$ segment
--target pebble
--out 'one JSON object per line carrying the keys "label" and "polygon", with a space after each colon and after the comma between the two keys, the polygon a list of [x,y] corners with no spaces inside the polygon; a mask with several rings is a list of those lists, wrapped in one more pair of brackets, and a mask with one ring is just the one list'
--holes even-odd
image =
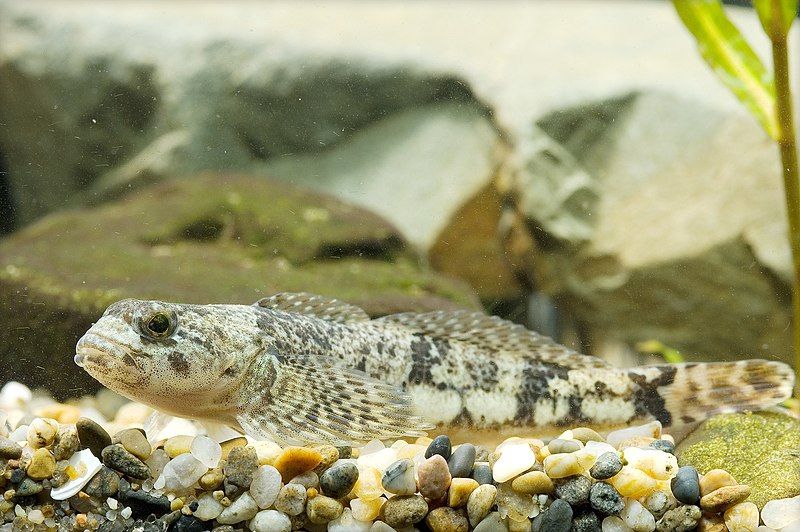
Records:
{"label": "pebble", "polygon": [[291,519],[285,514],[275,510],[262,510],[256,514],[249,524],[250,529],[256,532],[291,532]]}
{"label": "pebble", "polygon": [[286,484],[280,490],[274,504],[276,509],[290,516],[296,516],[302,513],[306,506],[307,494],[306,490],[302,485],[296,484]]}
{"label": "pebble", "polygon": [[[276,443],[268,440],[264,440],[262,441],[256,441],[252,442],[252,445],[256,451],[260,465],[273,465],[275,461],[284,450]],[[222,455],[220,459],[227,459],[227,455],[225,451],[225,446],[224,442],[221,446]]]}
{"label": "pebble", "polygon": [[465,443],[457,447],[448,460],[448,465],[450,472],[452,478],[464,478],[469,477],[472,472],[475,462],[477,452],[475,446],[469,443]]}
{"label": "pebble", "polygon": [[738,483],[731,474],[724,470],[720,469],[714,469],[702,476],[699,481],[700,491],[701,497],[706,495],[720,488],[724,487],[737,485]]}
{"label": "pebble", "polygon": [[470,524],[474,527],[484,520],[489,513],[495,501],[497,493],[497,489],[494,485],[488,484],[482,484],[477,487],[469,496],[467,503],[467,513]]}
{"label": "pebble", "polygon": [[446,492],[451,482],[451,478],[446,459],[441,455],[435,454],[419,464],[417,470],[419,491],[424,497],[434,500],[441,498]]}
{"label": "pebble", "polygon": [[340,456],[339,448],[326,444],[316,444],[311,446],[311,447],[322,455],[322,460],[314,470],[319,475],[334,464],[338,459],[347,457]]}
{"label": "pebble", "polygon": [[225,508],[221,503],[214,498],[212,494],[208,493],[205,493],[198,498],[197,503],[197,507],[193,512],[194,516],[203,521],[208,521],[217,518]]}
{"label": "pebble", "polygon": [[679,507],[669,510],[660,518],[656,525],[657,532],[687,532],[695,529],[702,516],[700,508],[693,505],[684,505]]}
{"label": "pebble", "polygon": [[101,466],[100,470],[93,476],[83,489],[89,495],[100,498],[105,498],[110,497],[116,494],[119,488],[120,478],[119,474],[113,470],[105,466]]}
{"label": "pebble", "polygon": [[27,431],[27,440],[28,444],[32,449],[36,449],[51,446],[55,439],[59,429],[59,423],[53,419],[39,417],[32,420]]}
{"label": "pebble", "polygon": [[[231,450],[228,456],[227,462],[223,469],[226,476],[226,481],[241,488],[246,489],[250,486],[254,472],[259,467],[257,454],[254,448],[249,446],[236,447]],[[305,471],[312,469],[310,468]]]}
{"label": "pebble", "polygon": [[386,500],[386,499],[380,497],[370,500],[368,500],[357,498],[350,501],[350,508],[355,519],[359,521],[374,521],[379,516],[382,506]]}
{"label": "pebble", "polygon": [[[228,457],[231,450],[237,447],[247,446],[248,442],[246,437],[238,437],[220,443],[222,451],[222,459],[226,461]],[[279,449],[281,448],[272,442],[261,442],[260,446],[269,445],[271,449],[273,445]]]}
{"label": "pebble", "polygon": [[727,509],[724,513],[724,520],[727,527],[730,531],[741,532],[754,532],[759,523],[759,511],[757,506],[751,502],[742,502]]}
{"label": "pebble", "polygon": [[40,480],[52,477],[56,469],[56,462],[51,452],[45,448],[40,448],[35,450],[27,467],[27,474],[31,479]]}
{"label": "pebble", "polygon": [[131,507],[134,515],[145,517],[151,514],[160,515],[170,511],[170,502],[166,496],[159,496],[153,495],[142,490],[134,490],[122,487],[124,480],[120,482],[121,485],[118,499],[123,505]]}
{"label": "pebble", "polygon": [[455,508],[466,506],[470,496],[479,485],[474,479],[468,478],[453,478],[448,491],[448,506]]}
{"label": "pebble", "polygon": [[607,483],[603,482],[597,482],[591,488],[589,497],[589,501],[593,509],[605,515],[615,515],[620,513],[625,506],[624,500],[614,487]]}
{"label": "pebble", "polygon": [[360,470],[358,480],[353,488],[353,492],[358,498],[366,500],[372,500],[381,496],[384,492],[381,481],[382,476],[380,471],[373,467],[366,467]]}
{"label": "pebble", "polygon": [[281,487],[281,476],[277,469],[269,465],[260,465],[254,474],[249,490],[251,495],[259,507],[263,509],[271,507],[275,502]]}
{"label": "pebble", "polygon": [[618,453],[616,452],[606,452],[600,455],[599,455],[595,463],[589,471],[590,476],[597,480],[605,480],[614,476],[620,472],[623,466],[622,462]]}
{"label": "pebble", "polygon": [[536,462],[536,455],[526,440],[516,440],[502,444],[502,449],[499,457],[493,466],[492,470],[494,481],[501,483],[505,482],[530,469]]}
{"label": "pebble", "polygon": [[580,474],[586,471],[594,464],[595,460],[594,456],[584,450],[580,450],[572,453],[565,453],[547,456],[544,460],[544,470],[551,479],[563,478]]}
{"label": "pebble", "polygon": [[94,421],[88,418],[82,417],[76,422],[76,427],[77,433],[82,449],[90,449],[95,456],[101,456],[103,449],[112,443],[110,435],[106,432],[104,428]]}
{"label": "pebble", "polygon": [[150,456],[152,452],[152,447],[144,434],[141,430],[134,428],[120,430],[113,437],[112,442],[121,444],[126,450],[138,458],[143,461],[147,460]]}
{"label": "pebble", "polygon": [[403,459],[395,462],[388,467],[382,476],[381,483],[383,487],[387,492],[398,495],[413,495],[416,491],[416,484],[414,466],[413,460],[407,459]]}
{"label": "pebble", "polygon": [[573,508],[565,501],[556,498],[552,503],[547,510],[539,514],[534,520],[531,530],[535,532],[569,532],[572,524],[573,514]]}
{"label": "pebble", "polygon": [[508,528],[500,516],[498,512],[492,512],[485,518],[474,528],[473,532],[507,532]]}
{"label": "pebble", "polygon": [[224,475],[221,469],[218,468],[214,468],[203,474],[198,481],[201,488],[207,491],[213,491],[219,488],[223,483],[224,479]]}
{"label": "pebble", "polygon": [[350,509],[345,508],[341,515],[337,518],[328,523],[327,528],[328,532],[370,532],[372,523],[359,521],[353,517]]}
{"label": "pebble", "polygon": [[492,470],[488,463],[484,462],[476,462],[473,468],[472,474],[472,478],[476,480],[480,485],[487,484],[493,484],[494,481],[493,478]]}
{"label": "pebble", "polygon": [[658,439],[651,443],[650,446],[658,450],[671,454],[675,455],[675,444],[668,440],[662,439]]}
{"label": "pebble", "polygon": [[30,478],[26,478],[15,488],[15,497],[25,497],[36,494],[42,491],[44,489],[40,483],[36,482]]}
{"label": "pebble", "polygon": [[308,501],[306,508],[307,515],[310,522],[316,524],[325,524],[339,517],[343,511],[343,505],[337,500],[327,496],[319,495]]}
{"label": "pebble", "polygon": [[677,458],[673,455],[651,448],[645,449],[634,447],[624,449],[623,454],[623,458],[627,461],[629,466],[634,467],[644,472],[649,476],[658,480],[670,480],[676,473],[678,469]]}
{"label": "pebble", "polygon": [[230,504],[231,505],[224,509],[217,518],[217,522],[221,524],[234,524],[251,519],[255,516],[259,509],[255,502],[248,492],[245,492]]}
{"label": "pebble", "polygon": [[322,454],[318,451],[312,448],[289,446],[278,457],[272,465],[280,472],[284,482],[287,482],[296,476],[305,472],[310,471],[317,467],[322,462]]}
{"label": "pebble", "polygon": [[620,517],[616,516],[609,516],[604,519],[601,524],[601,528],[602,532],[631,532],[631,530]]}
{"label": "pebble", "polygon": [[565,453],[571,453],[583,448],[583,444],[577,440],[556,438],[549,442],[547,446],[547,450],[551,455]]}
{"label": "pebble", "polygon": [[666,512],[678,506],[679,502],[668,492],[659,490],[652,493],[643,501],[643,505],[652,513],[657,520],[661,518],[664,514]]}
{"label": "pebble", "polygon": [[150,471],[146,464],[129,452],[122,445],[116,444],[106,446],[103,450],[101,454],[103,462],[107,466],[128,476],[137,479],[147,479],[150,475]]}
{"label": "pebble", "polygon": [[626,428],[609,433],[606,438],[606,442],[616,448],[619,448],[621,444],[627,441],[640,438],[660,438],[662,426],[659,421],[655,421],[639,426]]}
{"label": "pebble", "polygon": [[625,504],[624,509],[620,512],[619,517],[624,521],[627,526],[635,532],[652,532],[655,528],[655,517],[640,503],[634,499],[628,499]]}
{"label": "pebble", "polygon": [[179,455],[189,453],[194,436],[184,435],[175,435],[166,440],[163,447],[170,458],[175,458]]}
{"label": "pebble", "polygon": [[435,455],[440,455],[447,461],[451,456],[451,442],[448,436],[444,435],[440,435],[433,439],[425,451],[425,458],[429,458]]}
{"label": "pebble", "polygon": [[0,437],[0,458],[5,459],[19,459],[22,455],[22,447],[16,442],[4,437]]}
{"label": "pebble", "polygon": [[147,460],[146,464],[150,470],[152,478],[157,478],[163,471],[170,459],[166,452],[162,449],[155,449]]}
{"label": "pebble", "polygon": [[692,505],[698,505],[700,498],[700,479],[697,470],[692,466],[683,466],[678,469],[676,476],[672,479],[670,484],[673,495],[677,500],[685,504]]}
{"label": "pebble", "polygon": [[[319,486],[324,494],[335,499],[339,499],[347,495],[354,487],[359,477],[359,471],[357,465],[351,462],[341,462],[335,464],[324,472],[319,479]],[[413,483],[413,464],[412,464],[411,479]]]}
{"label": "pebble", "polygon": [[733,506],[742,502],[749,497],[751,489],[746,485],[731,485],[721,487],[704,496],[700,500],[700,506],[703,511],[712,514],[721,513]]}
{"label": "pebble", "polygon": [[[406,496],[396,496],[389,499],[383,506],[381,513],[386,524],[394,528],[400,528],[412,525],[424,519],[428,511],[428,504],[422,496],[416,495],[410,495]],[[446,466],[446,462],[441,455],[434,455],[434,458],[439,457]]]}
{"label": "pebble", "polygon": [[320,479],[318,475],[312,470],[301,474],[293,478],[290,482],[300,484],[306,487],[307,489],[310,488],[318,489],[320,485]]}
{"label": "pebble", "polygon": [[530,471],[519,476],[512,481],[512,489],[521,493],[534,495],[543,494],[552,494],[555,488],[552,480],[544,472],[538,471]]}
{"label": "pebble", "polygon": [[375,521],[370,528],[370,532],[397,532],[395,529],[382,521]]}
{"label": "pebble", "polygon": [[571,438],[579,441],[585,445],[588,442],[592,441],[601,442],[605,442],[604,438],[598,433],[591,428],[583,427],[579,427],[566,432],[571,433]]}
{"label": "pebble", "polygon": [[75,425],[61,425],[55,439],[52,451],[56,460],[67,460],[75,453],[81,449],[80,443]]}
{"label": "pebble", "polygon": [[767,502],[761,511],[761,518],[766,526],[775,529],[781,529],[794,522],[800,522],[800,495],[796,497],[772,500]]}
{"label": "pebble", "polygon": [[[201,532],[207,529],[206,525],[193,515],[180,515],[170,526],[170,532]],[[219,529],[217,532],[221,532]]]}
{"label": "pebble", "polygon": [[218,466],[222,455],[222,450],[220,444],[208,437],[203,435],[198,435],[193,440],[190,447],[190,452],[195,458],[201,462],[208,468],[214,468]]}
{"label": "pebble", "polygon": [[558,480],[555,484],[555,493],[557,497],[564,500],[574,507],[589,502],[590,493],[592,486],[592,481],[584,475],[577,475]]}
{"label": "pebble", "polygon": [[655,491],[659,488],[659,484],[657,480],[649,476],[644,472],[629,466],[624,466],[620,473],[608,480],[615,488],[619,493],[625,497],[635,498],[633,499],[644,497]]}
{"label": "pebble", "polygon": [[601,532],[601,526],[599,518],[593,510],[584,507],[577,509],[576,515],[574,515],[571,527],[571,532]]}
{"label": "pebble", "polygon": [[426,517],[424,520],[431,532],[468,532],[469,528],[468,520],[463,511],[448,507],[434,508]]}
{"label": "pebble", "polygon": [[189,453],[184,453],[171,460],[164,468],[154,485],[158,489],[162,488],[169,492],[181,491],[194,485],[207,471],[206,467]]}

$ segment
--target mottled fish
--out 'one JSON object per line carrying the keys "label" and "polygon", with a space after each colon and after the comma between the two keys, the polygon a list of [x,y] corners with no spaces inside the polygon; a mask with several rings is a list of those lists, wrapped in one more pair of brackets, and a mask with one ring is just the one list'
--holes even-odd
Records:
{"label": "mottled fish", "polygon": [[128,299],[114,303],[78,342],[74,360],[100,382],[125,396],[172,415],[225,425],[259,439],[267,438],[286,443],[317,441],[343,443],[418,435],[433,426],[476,433],[486,430],[497,433],[530,432],[579,425],[612,428],[655,418],[665,425],[688,424],[721,412],[759,409],[786,400],[792,392],[793,372],[783,363],[761,360],[715,363],[655,365],[626,369],[615,368],[597,358],[581,354],[514,323],[472,311],[405,313],[372,319],[361,309],[335,300],[302,293],[284,293],[262,299],[253,305],[192,305]]}

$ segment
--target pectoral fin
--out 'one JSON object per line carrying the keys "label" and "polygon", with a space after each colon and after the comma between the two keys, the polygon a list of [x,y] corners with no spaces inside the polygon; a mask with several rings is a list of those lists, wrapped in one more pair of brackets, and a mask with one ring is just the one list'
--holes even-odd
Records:
{"label": "pectoral fin", "polygon": [[289,444],[325,441],[333,444],[344,445],[375,439],[383,440],[405,436],[420,436],[430,426],[415,414],[411,399],[403,390],[376,380],[359,371],[330,364],[316,357],[302,356],[274,357],[276,376],[274,384],[268,389],[255,390],[241,407],[236,418],[245,432],[252,437],[262,439],[274,439],[280,443]]}

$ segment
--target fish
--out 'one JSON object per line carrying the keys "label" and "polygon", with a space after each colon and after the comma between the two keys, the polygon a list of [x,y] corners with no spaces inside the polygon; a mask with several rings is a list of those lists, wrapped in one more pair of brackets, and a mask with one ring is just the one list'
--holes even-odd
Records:
{"label": "fish", "polygon": [[346,445],[370,440],[420,436],[435,428],[465,433],[529,434],[573,426],[620,427],[656,419],[665,426],[691,424],[721,413],[762,409],[784,401],[792,394],[794,375],[788,364],[766,360],[670,364],[617,368],[596,357],[582,354],[518,324],[472,310],[403,313],[372,318],[360,307],[314,294],[285,292],[261,299],[252,305],[210,304],[181,304],[150,300],[125,299],[112,304],[77,343],[74,361],[104,386],[166,414],[224,426],[257,439],[268,439],[284,444],[319,442]]}

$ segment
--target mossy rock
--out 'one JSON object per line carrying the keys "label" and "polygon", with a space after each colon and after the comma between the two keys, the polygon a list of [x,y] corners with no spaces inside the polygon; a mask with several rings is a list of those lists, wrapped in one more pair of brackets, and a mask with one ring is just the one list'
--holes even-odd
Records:
{"label": "mossy rock", "polygon": [[194,303],[250,303],[268,294],[283,291],[305,291],[335,297],[360,306],[373,316],[397,312],[478,306],[474,294],[464,285],[428,271],[394,228],[378,216],[335,199],[286,184],[257,177],[208,174],[165,182],[142,190],[113,203],[53,214],[0,242],[0,291],[6,300],[0,309],[0,382],[12,379],[49,389],[61,397],[80,394],[96,386],[72,361],[76,341],[111,302],[128,297],[145,298]]}
{"label": "mossy rock", "polygon": [[680,465],[694,465],[702,475],[712,469],[726,469],[739,483],[749,485],[752,490],[749,500],[761,508],[769,500],[800,495],[800,421],[790,416],[774,412],[759,412],[715,416],[699,426],[679,445],[676,452]]}

